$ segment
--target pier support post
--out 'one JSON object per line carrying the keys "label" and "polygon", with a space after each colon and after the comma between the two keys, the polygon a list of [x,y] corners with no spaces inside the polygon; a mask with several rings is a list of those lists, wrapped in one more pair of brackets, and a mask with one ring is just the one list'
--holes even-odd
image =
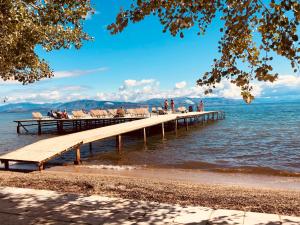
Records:
{"label": "pier support post", "polygon": [[165,138],[165,134],[164,123],[161,124],[162,130],[162,138],[164,139]]}
{"label": "pier support post", "polygon": [[147,137],[146,128],[143,128],[143,133],[144,141],[145,145],[147,141]]}
{"label": "pier support post", "polygon": [[186,127],[186,131],[188,131],[188,119],[184,119]]}
{"label": "pier support post", "polygon": [[77,146],[75,152],[76,150],[76,160],[74,162],[75,165],[77,165],[81,164],[80,150],[80,146]]}
{"label": "pier support post", "polygon": [[42,122],[38,121],[38,135],[41,135],[42,132],[41,123]]}
{"label": "pier support post", "polygon": [[4,168],[5,170],[9,170],[9,161],[8,160],[4,160],[0,162],[4,163]]}
{"label": "pier support post", "polygon": [[117,135],[116,138],[116,143],[117,151],[120,152],[121,152],[122,148],[122,135]]}
{"label": "pier support post", "polygon": [[178,126],[178,120],[176,118],[175,123],[175,134],[177,134]]}
{"label": "pier support post", "polygon": [[92,151],[92,142],[89,143],[89,149],[91,153]]}
{"label": "pier support post", "polygon": [[38,170],[40,171],[44,170],[44,163],[39,163],[38,166]]}
{"label": "pier support post", "polygon": [[17,133],[20,134],[20,122],[18,122],[17,129]]}

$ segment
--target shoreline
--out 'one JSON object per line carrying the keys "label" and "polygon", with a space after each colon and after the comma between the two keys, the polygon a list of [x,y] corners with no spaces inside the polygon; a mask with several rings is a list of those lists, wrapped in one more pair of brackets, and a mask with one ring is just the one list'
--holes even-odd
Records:
{"label": "shoreline", "polygon": [[270,174],[259,174],[216,171],[210,171],[195,169],[162,168],[133,166],[97,165],[85,165],[77,166],[69,165],[67,166],[57,166],[47,169],[47,171],[68,173],[104,175],[129,177],[136,178],[142,178],[155,179],[161,181],[170,181],[185,182],[193,184],[206,184],[213,185],[238,186],[248,188],[260,188],[282,190],[291,190],[300,191],[300,177],[283,176]]}
{"label": "shoreline", "polygon": [[[284,178],[280,177],[274,180],[272,176],[268,181],[263,177],[251,178],[242,174],[233,174],[228,177],[223,174],[201,173],[195,179],[188,171],[170,170],[129,169],[125,170],[99,169],[92,168],[64,166],[65,167],[54,167],[41,172],[35,172],[25,173],[0,171],[0,186],[5,186],[52,190],[54,191],[70,193],[79,193],[88,195],[95,194],[99,194],[113,197],[160,202],[165,203],[187,205],[194,205],[219,209],[223,208],[237,210],[243,210],[268,213],[277,213],[294,216],[300,216],[300,178]],[[241,182],[236,182],[239,178]]]}

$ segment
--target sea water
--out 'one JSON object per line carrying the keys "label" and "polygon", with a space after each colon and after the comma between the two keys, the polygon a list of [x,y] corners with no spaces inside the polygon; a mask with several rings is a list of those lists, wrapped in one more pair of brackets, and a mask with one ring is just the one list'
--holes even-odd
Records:
{"label": "sea water", "polygon": [[[164,140],[159,133],[153,133],[147,137],[147,144],[145,145],[141,134],[136,133],[124,137],[123,151],[117,154],[114,138],[93,143],[93,150],[91,154],[87,146],[82,147],[82,154],[85,164],[92,165],[118,165],[172,168],[198,169],[220,171],[233,171],[257,173],[263,173],[299,175],[300,171],[300,102],[285,103],[256,103],[248,105],[242,103],[238,104],[213,106],[205,106],[209,110],[222,110],[226,112],[226,119],[207,124],[203,126],[199,124],[190,127],[188,132],[182,126],[176,136],[174,131],[167,131]],[[49,135],[16,134],[16,125],[13,120],[32,117],[30,113],[0,113],[0,153],[13,150],[41,139],[55,136]],[[52,161],[56,163],[71,163],[74,157],[73,153],[68,153]]]}

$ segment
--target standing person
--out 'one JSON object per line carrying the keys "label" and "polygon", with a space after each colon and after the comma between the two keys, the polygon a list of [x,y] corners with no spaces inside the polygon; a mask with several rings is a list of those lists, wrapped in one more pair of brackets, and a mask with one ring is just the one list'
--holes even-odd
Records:
{"label": "standing person", "polygon": [[62,118],[67,119],[69,118],[68,115],[67,111],[65,110],[67,109],[65,109],[62,114]]}
{"label": "standing person", "polygon": [[168,108],[169,104],[167,98],[164,103],[164,110],[167,111],[168,111]]}
{"label": "standing person", "polygon": [[204,111],[204,104],[202,100],[201,99],[199,106],[199,111],[202,112]]}
{"label": "standing person", "polygon": [[175,104],[173,99],[171,99],[171,108],[172,112],[175,112]]}

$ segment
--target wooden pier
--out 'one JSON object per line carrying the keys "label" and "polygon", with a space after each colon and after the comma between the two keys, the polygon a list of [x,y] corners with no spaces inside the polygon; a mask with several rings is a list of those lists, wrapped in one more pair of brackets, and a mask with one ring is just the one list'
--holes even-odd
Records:
{"label": "wooden pier", "polygon": [[118,118],[87,118],[65,119],[32,119],[16,120],[13,122],[17,123],[17,133],[20,134],[23,132],[29,133],[31,127],[36,128],[37,134],[40,135],[44,133],[53,132],[53,131],[58,134],[62,134],[81,131],[91,129],[102,127],[114,124],[117,124],[125,122],[129,122],[135,120],[143,119],[146,117],[122,117]]}
{"label": "wooden pier", "polygon": [[4,163],[5,169],[9,169],[9,161],[20,162],[37,163],[39,170],[44,169],[44,164],[48,161],[70,150],[75,150],[76,156],[74,163],[79,164],[81,163],[80,154],[80,149],[81,145],[89,143],[91,149],[91,143],[97,141],[112,137],[116,137],[117,150],[121,152],[122,146],[122,134],[123,134],[143,129],[144,139],[145,143],[147,140],[146,133],[147,135],[146,129],[153,126],[161,125],[162,138],[165,138],[165,123],[175,123],[175,132],[177,132],[178,126],[178,122],[183,120],[187,131],[192,120],[203,124],[208,121],[224,119],[226,115],[221,111],[210,111],[208,112],[194,112],[178,114],[171,114],[155,116],[107,126],[84,131],[60,136],[43,140],[37,142],[11,152],[4,154],[0,156],[0,161]]}

